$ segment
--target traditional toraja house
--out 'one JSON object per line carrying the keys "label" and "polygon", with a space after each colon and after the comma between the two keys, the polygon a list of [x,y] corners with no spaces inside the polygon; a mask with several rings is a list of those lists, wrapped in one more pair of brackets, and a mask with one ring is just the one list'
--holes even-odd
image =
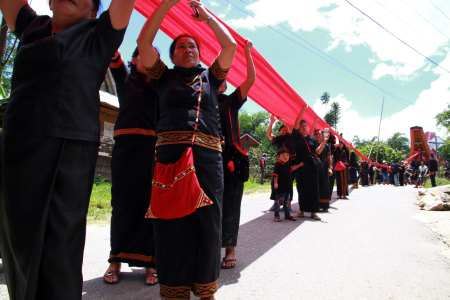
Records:
{"label": "traditional toraja house", "polygon": [[251,146],[255,148],[259,147],[260,142],[254,137],[251,135],[247,133],[243,134],[240,138],[241,140],[241,146],[243,150],[249,151]]}
{"label": "traditional toraja house", "polygon": [[410,153],[410,157],[419,152],[420,152],[415,158],[416,161],[423,161],[428,162],[431,151],[430,150],[422,127],[415,126],[410,128],[410,136],[411,144]]}
{"label": "traditional toraja house", "polygon": [[[113,137],[114,133],[114,126],[118,115],[119,103],[116,94],[115,84],[109,71],[109,69],[102,84],[100,92],[100,141],[99,152],[95,171],[95,175],[100,175],[105,179],[111,179],[111,156],[114,143]],[[7,105],[7,101],[2,105],[0,107],[0,124],[3,124],[3,120]]]}

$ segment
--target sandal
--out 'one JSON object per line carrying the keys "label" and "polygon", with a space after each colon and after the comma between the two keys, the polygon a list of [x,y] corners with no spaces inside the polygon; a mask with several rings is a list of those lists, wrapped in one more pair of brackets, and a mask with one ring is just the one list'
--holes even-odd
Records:
{"label": "sandal", "polygon": [[[159,283],[157,276],[156,270],[152,268],[146,268],[145,283],[146,285],[151,286],[155,285]],[[152,283],[150,279],[154,279],[152,278],[157,278],[155,279],[157,280]]]}
{"label": "sandal", "polygon": [[[109,269],[111,270],[107,270],[103,277],[104,282],[108,284],[115,284],[119,281],[119,277],[120,271],[119,269]],[[118,279],[110,281],[109,281],[106,279],[113,278],[111,277],[115,277]]]}
{"label": "sandal", "polygon": [[299,212],[297,215],[297,217],[302,217],[303,218],[304,217],[304,213],[303,212]]}
{"label": "sandal", "polygon": [[288,217],[284,219],[292,221],[297,221],[297,219],[295,217],[291,216]]}
{"label": "sandal", "polygon": [[[231,269],[235,267],[237,262],[237,260],[235,259],[228,259],[228,260],[224,257],[223,256],[223,261],[225,264],[226,265],[221,265],[221,269]],[[227,266],[227,262],[228,263],[231,262],[235,262],[235,265],[233,266]]]}
{"label": "sandal", "polygon": [[275,217],[274,220],[276,222],[281,222],[281,221],[280,217]]}
{"label": "sandal", "polygon": [[312,215],[313,216],[309,216],[311,217],[309,218],[320,221],[322,219],[316,215]]}

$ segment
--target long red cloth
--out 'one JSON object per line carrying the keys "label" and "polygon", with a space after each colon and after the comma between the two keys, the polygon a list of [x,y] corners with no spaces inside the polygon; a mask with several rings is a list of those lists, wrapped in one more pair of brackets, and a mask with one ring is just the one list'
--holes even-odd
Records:
{"label": "long red cloth", "polygon": [[[256,80],[248,94],[249,97],[270,113],[276,116],[282,117],[287,123],[292,125],[300,112],[307,104],[297,93],[273,68],[255,48],[259,45],[255,45],[251,50],[257,76]],[[220,46],[215,37],[212,31],[205,22],[200,23],[192,19],[191,15],[192,13],[191,7],[184,1],[175,5],[169,12],[162,23],[160,29],[172,39],[182,34],[189,34],[195,37],[200,46],[201,57],[201,61],[205,64],[209,66],[217,56],[220,50]],[[227,77],[227,81],[237,87],[245,80],[247,71],[247,64],[244,49],[246,40],[216,16],[214,17],[227,28],[237,42],[238,46],[233,64]],[[137,0],[134,8],[146,18],[154,11],[162,0]],[[335,136],[339,136],[331,127],[309,107],[302,118],[310,125],[318,118],[316,129],[330,128],[330,130]],[[368,158],[361,153],[352,146],[356,153],[365,160],[371,162]],[[387,166],[375,163],[378,166],[389,168]]]}
{"label": "long red cloth", "polygon": [[[292,125],[303,107],[307,104],[297,93],[273,68],[256,49],[259,45],[255,45],[252,49],[252,57],[254,62],[257,75],[256,80],[248,95],[254,101],[271,114],[282,117],[287,123]],[[217,56],[220,49],[220,46],[215,37],[212,31],[205,22],[199,23],[191,18],[192,11],[191,8],[185,1],[181,1],[169,11],[160,28],[163,32],[173,39],[179,35],[187,33],[195,37],[200,46],[201,60],[205,65],[209,66]],[[244,51],[245,39],[242,37],[216,16],[216,19],[224,25],[230,32],[238,44],[238,47],[232,67],[227,77],[227,81],[237,87],[245,80],[247,73],[247,65]],[[137,0],[134,8],[146,18],[154,11],[162,0]],[[310,107],[305,113],[303,118],[310,126],[319,117]],[[320,119],[315,126],[318,129],[330,128],[330,131],[336,134],[324,120]],[[266,44],[270,46],[270,41]]]}

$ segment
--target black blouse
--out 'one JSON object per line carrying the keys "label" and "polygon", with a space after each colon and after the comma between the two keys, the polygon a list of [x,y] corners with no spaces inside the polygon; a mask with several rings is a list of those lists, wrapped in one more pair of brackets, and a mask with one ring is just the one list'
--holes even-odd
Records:
{"label": "black blouse", "polygon": [[[246,102],[247,98],[243,99],[239,87],[233,92],[229,95],[222,95],[224,94],[218,96],[219,102],[219,109],[221,126],[222,134],[226,143],[223,147],[223,156],[228,156],[229,153],[234,142],[240,145],[240,138],[239,125],[238,114],[239,110],[245,102]],[[224,159],[224,162],[228,162],[228,160]],[[231,116],[231,123],[230,120],[230,114]]]}
{"label": "black blouse", "polygon": [[302,162],[306,164],[309,158],[309,153],[310,151],[314,153],[315,153],[315,151],[319,146],[314,136],[308,135],[307,134],[304,138],[297,130],[294,129],[292,133],[292,138],[295,149],[296,156],[295,163],[296,165]]}
{"label": "black blouse", "polygon": [[141,74],[135,70],[129,70],[121,56],[118,62],[110,64],[110,69],[117,87],[119,102],[119,113],[115,125],[115,138],[123,136],[135,135],[144,136],[155,136],[155,107],[156,91],[150,83],[148,76]]}
{"label": "black blouse", "polygon": [[100,131],[99,116],[99,89],[103,80],[111,58],[120,45],[125,33],[125,29],[118,31],[112,27],[109,11],[104,11],[98,19],[91,19],[68,27],[58,34],[53,35],[51,27],[51,18],[47,16],[37,16],[31,7],[25,5],[20,11],[17,17],[15,34],[20,38],[20,42],[13,69],[11,97],[5,114],[3,134],[7,136],[36,136],[55,137],[84,140],[99,142]]}

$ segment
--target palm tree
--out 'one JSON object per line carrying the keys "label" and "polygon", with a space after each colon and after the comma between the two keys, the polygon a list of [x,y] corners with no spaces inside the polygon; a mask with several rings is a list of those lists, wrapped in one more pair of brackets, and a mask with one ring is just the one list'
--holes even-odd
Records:
{"label": "palm tree", "polygon": [[330,94],[328,92],[324,92],[320,99],[321,99],[323,105],[324,103],[326,106],[326,112],[327,110],[327,106],[330,100]]}
{"label": "palm tree", "polygon": [[404,133],[399,132],[396,132],[387,140],[387,144],[392,148],[398,150],[403,150],[407,152],[409,151],[409,140]]}
{"label": "palm tree", "polygon": [[325,122],[331,126],[329,127],[334,127],[334,128],[337,133],[337,125],[340,120],[340,115],[341,113],[340,106],[338,102],[333,102],[331,106],[331,107],[330,111],[327,112],[324,118]]}

